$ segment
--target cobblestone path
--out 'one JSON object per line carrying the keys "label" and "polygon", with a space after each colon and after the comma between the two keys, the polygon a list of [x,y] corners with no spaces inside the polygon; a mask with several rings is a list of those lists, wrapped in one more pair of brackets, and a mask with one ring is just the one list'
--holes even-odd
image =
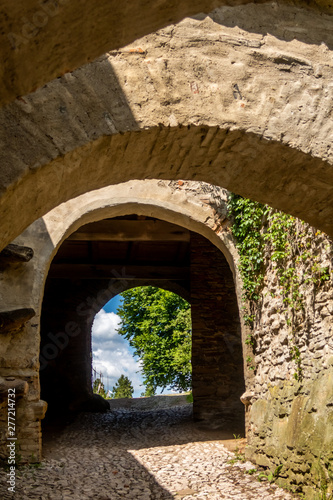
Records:
{"label": "cobblestone path", "polygon": [[1,470],[0,485],[0,499],[37,500],[106,500],[129,499],[147,500],[170,499],[198,499],[213,500],[222,499],[245,500],[289,500],[295,497],[274,485],[257,481],[256,477],[244,472],[255,467],[249,463],[231,464],[227,462],[235,456],[226,446],[227,442],[215,435],[197,429],[191,422],[191,404],[172,408],[152,410],[115,409],[105,414],[82,414],[72,423],[61,430],[45,432],[44,459],[40,467],[22,467],[17,474],[16,494],[8,494],[5,473]]}

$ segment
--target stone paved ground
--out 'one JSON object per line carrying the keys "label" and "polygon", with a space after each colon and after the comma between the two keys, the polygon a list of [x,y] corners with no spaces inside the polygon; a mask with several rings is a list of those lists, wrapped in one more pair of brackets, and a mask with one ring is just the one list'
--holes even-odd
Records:
{"label": "stone paved ground", "polygon": [[225,441],[215,434],[198,430],[191,422],[192,404],[163,409],[137,410],[125,408],[117,408],[105,414],[82,414],[67,427],[46,432],[44,448],[45,459],[40,467],[23,467],[18,474],[15,496],[7,494],[6,477],[2,470],[0,480],[0,499],[37,500],[85,500],[89,499],[100,500],[134,499],[143,500],[185,499],[282,500],[296,498],[274,485],[261,482],[244,471],[255,467],[249,463],[228,464],[234,455],[226,446],[229,442],[234,445],[234,440]]}

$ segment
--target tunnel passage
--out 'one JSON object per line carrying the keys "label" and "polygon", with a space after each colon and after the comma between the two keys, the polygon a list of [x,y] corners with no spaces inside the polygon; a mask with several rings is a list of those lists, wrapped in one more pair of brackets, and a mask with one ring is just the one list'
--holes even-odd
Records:
{"label": "tunnel passage", "polygon": [[40,369],[41,396],[49,405],[49,417],[77,410],[104,411],[104,406],[91,392],[91,328],[96,313],[113,297],[124,290],[143,285],[152,285],[175,292],[190,302],[192,306],[193,343],[192,362],[193,376],[194,418],[215,428],[227,425],[238,431],[244,429],[244,408],[239,398],[244,391],[244,381],[241,333],[236,296],[232,273],[224,256],[215,246],[202,236],[176,225],[149,217],[132,215],[115,218],[88,224],[80,228],[67,239],[60,248],[51,265],[46,283],[41,318],[41,334]]}

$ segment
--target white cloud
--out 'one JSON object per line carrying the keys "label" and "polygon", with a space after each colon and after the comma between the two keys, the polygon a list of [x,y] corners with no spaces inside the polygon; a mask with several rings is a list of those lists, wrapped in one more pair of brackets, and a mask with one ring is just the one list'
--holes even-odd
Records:
{"label": "white cloud", "polygon": [[93,334],[96,339],[103,338],[107,339],[116,337],[118,335],[116,330],[119,326],[121,322],[121,318],[113,312],[107,312],[102,308],[95,317],[93,324]]}
{"label": "white cloud", "polygon": [[131,349],[127,340],[118,334],[116,330],[119,326],[121,320],[119,316],[113,312],[107,312],[102,309],[96,316],[92,328],[92,339],[93,365],[96,370],[104,374],[104,385],[112,389],[120,375],[124,374],[130,379],[134,388],[134,397],[138,397],[144,390],[141,373],[137,373],[140,369],[140,361],[134,359]]}

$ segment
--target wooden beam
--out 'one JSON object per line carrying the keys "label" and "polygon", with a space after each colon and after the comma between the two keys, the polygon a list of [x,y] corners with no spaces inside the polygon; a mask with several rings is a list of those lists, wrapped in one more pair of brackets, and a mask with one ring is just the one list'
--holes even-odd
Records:
{"label": "wooden beam", "polygon": [[0,253],[0,259],[1,261],[5,260],[7,262],[27,262],[31,260],[34,254],[33,248],[18,245],[14,244],[8,244]]}
{"label": "wooden beam", "polygon": [[4,311],[0,312],[0,333],[6,333],[17,330],[25,323],[37,314],[33,308],[21,308],[23,309],[18,309],[10,311]]}
{"label": "wooden beam", "polygon": [[130,266],[98,264],[53,264],[50,269],[48,277],[52,278],[71,279],[99,279],[132,280],[171,280],[188,280],[190,276],[190,268],[186,266],[142,266],[136,265]]}
{"label": "wooden beam", "polygon": [[179,241],[190,241],[190,232],[186,229],[164,221],[154,220],[104,220],[82,226],[78,231],[69,236],[68,240],[91,241]]}

